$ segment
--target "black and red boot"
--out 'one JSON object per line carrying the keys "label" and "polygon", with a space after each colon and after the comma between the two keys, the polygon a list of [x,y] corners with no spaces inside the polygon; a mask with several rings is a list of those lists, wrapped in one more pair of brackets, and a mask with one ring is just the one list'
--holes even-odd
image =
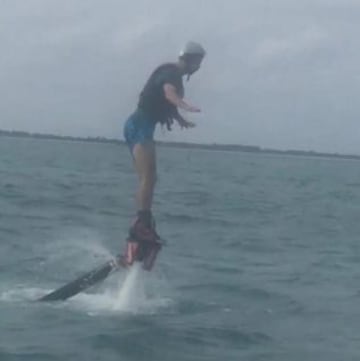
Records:
{"label": "black and red boot", "polygon": [[143,262],[143,268],[149,271],[152,269],[157,255],[162,246],[159,235],[157,233],[155,227],[155,222],[150,211],[139,211],[137,217],[134,222],[129,231],[129,236],[127,240],[125,259],[126,264],[132,265],[134,261],[138,261]]}

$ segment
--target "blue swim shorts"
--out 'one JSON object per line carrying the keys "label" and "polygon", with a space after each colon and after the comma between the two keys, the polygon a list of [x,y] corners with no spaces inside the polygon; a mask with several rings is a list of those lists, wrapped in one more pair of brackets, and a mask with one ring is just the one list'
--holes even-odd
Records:
{"label": "blue swim shorts", "polygon": [[137,109],[134,113],[130,115],[130,116],[125,123],[123,132],[125,140],[131,152],[136,144],[143,144],[149,141],[153,141],[156,122],[151,119],[141,110]]}

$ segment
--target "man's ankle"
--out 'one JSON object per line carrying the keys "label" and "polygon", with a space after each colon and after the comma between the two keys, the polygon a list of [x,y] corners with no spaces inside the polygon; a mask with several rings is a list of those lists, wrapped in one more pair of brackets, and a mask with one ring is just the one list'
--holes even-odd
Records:
{"label": "man's ankle", "polygon": [[137,213],[138,220],[140,220],[145,226],[150,228],[152,225],[152,215],[151,210],[139,210]]}

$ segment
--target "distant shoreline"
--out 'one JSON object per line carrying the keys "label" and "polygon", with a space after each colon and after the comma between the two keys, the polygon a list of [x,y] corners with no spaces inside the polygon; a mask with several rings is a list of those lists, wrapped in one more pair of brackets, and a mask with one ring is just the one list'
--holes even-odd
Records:
{"label": "distant shoreline", "polygon": [[[351,159],[360,160],[360,155],[318,152],[312,151],[286,150],[281,150],[262,148],[258,146],[250,146],[231,144],[203,144],[179,142],[171,142],[157,141],[158,146],[187,149],[200,149],[214,151],[233,151],[253,153],[270,154],[301,156],[346,159]],[[76,141],[99,143],[105,143],[122,145],[126,143],[121,140],[102,137],[85,137],[63,136],[50,134],[36,133],[31,133],[23,131],[14,131],[0,130],[0,137],[32,138],[39,139],[61,140]]]}

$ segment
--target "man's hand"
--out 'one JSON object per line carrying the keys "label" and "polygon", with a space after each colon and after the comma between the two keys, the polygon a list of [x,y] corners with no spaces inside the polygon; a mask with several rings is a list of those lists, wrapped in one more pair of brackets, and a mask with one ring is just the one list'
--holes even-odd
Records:
{"label": "man's hand", "polygon": [[183,118],[184,117],[180,116],[177,118],[176,119],[179,125],[182,129],[185,128],[193,128],[197,125],[196,124]]}
{"label": "man's hand", "polygon": [[192,105],[186,104],[186,107],[184,108],[186,111],[196,113],[201,112],[200,108],[197,107]]}
{"label": "man's hand", "polygon": [[166,83],[163,87],[165,98],[172,104],[188,112],[192,112],[197,113],[201,111],[198,107],[189,104],[182,99],[181,98],[177,93],[177,91],[175,87],[171,84]]}
{"label": "man's hand", "polygon": [[180,124],[180,127],[183,128],[193,128],[197,125],[193,122],[189,121],[185,121],[184,123]]}

